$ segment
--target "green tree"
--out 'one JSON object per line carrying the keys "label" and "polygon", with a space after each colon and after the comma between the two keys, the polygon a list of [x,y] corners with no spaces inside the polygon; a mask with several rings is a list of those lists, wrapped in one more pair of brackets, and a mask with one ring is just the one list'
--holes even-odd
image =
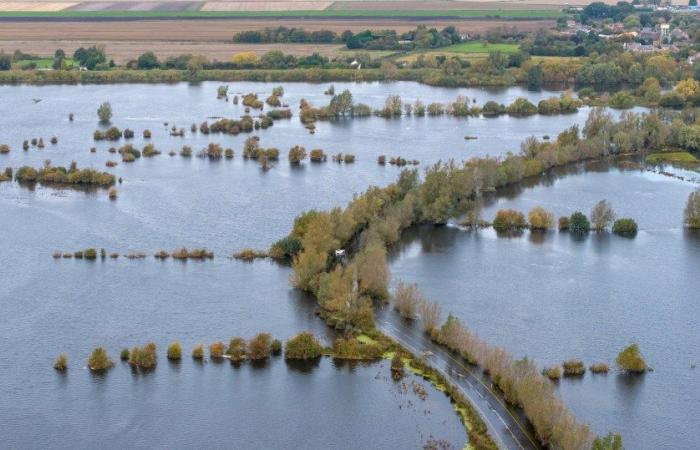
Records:
{"label": "green tree", "polygon": [[12,66],[12,57],[4,52],[0,51],[0,70],[5,71],[10,70]]}
{"label": "green tree", "polygon": [[100,122],[107,123],[109,122],[112,116],[112,111],[111,104],[108,102],[103,102],[99,107],[97,111],[97,114],[100,120]]}
{"label": "green tree", "polygon": [[349,90],[345,90],[340,94],[334,95],[330,102],[329,107],[330,113],[336,116],[345,116],[352,111],[353,101],[353,96]]}
{"label": "green tree", "polygon": [[700,189],[690,194],[686,206],[684,210],[684,224],[689,228],[696,229],[700,229]]}
{"label": "green tree", "polygon": [[569,221],[569,231],[576,233],[587,233],[590,229],[590,223],[587,217],[580,211],[576,211],[570,216]]}
{"label": "green tree", "polygon": [[534,65],[528,69],[527,76],[527,81],[528,89],[533,90],[537,90],[541,89],[543,82],[543,70],[541,64],[536,64],[538,65]]}
{"label": "green tree", "polygon": [[311,359],[319,357],[323,353],[323,348],[321,344],[311,332],[303,332],[288,340],[285,344],[285,359]]}
{"label": "green tree", "polygon": [[144,69],[148,70],[153,69],[160,67],[160,63],[157,57],[151,50],[140,55],[137,60],[137,67],[140,69]]}
{"label": "green tree", "polygon": [[604,437],[596,437],[594,441],[592,446],[592,450],[624,450],[623,442],[622,437],[619,433],[612,433],[612,432]]}

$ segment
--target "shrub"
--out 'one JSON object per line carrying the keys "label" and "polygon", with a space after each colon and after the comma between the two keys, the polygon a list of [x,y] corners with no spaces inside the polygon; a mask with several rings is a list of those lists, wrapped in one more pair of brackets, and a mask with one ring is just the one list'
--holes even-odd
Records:
{"label": "shrub", "polygon": [[538,111],[537,107],[525,98],[519,97],[511,104],[506,108],[507,114],[523,116],[536,114]]}
{"label": "shrub", "polygon": [[260,333],[253,337],[248,343],[247,351],[248,357],[252,360],[258,360],[267,358],[270,356],[272,349],[271,347],[272,341],[271,335],[267,333]]}
{"label": "shrub", "polygon": [[592,210],[590,215],[593,228],[597,231],[604,231],[612,222],[615,218],[615,213],[610,203],[605,200],[601,200],[596,204]]}
{"label": "shrub", "polygon": [[124,130],[123,135],[125,139],[130,139],[134,137],[134,131],[128,128]]}
{"label": "shrub", "polygon": [[274,94],[268,97],[267,96],[266,102],[267,104],[273,107],[280,107],[281,105],[281,101],[280,101],[278,96]]}
{"label": "shrub", "polygon": [[142,347],[136,346],[132,348],[128,362],[130,365],[144,369],[153,369],[157,364],[156,343],[151,342]]}
{"label": "shrub", "polygon": [[296,255],[302,250],[302,245],[301,240],[297,237],[291,235],[281,239],[272,245],[269,253],[271,257],[277,259],[294,257]]}
{"label": "shrub", "polygon": [[152,135],[151,131],[149,129],[145,129],[143,132],[143,138],[146,139],[150,139]]}
{"label": "shrub", "polygon": [[111,127],[106,131],[104,133],[104,138],[111,141],[115,141],[119,140],[122,136],[122,132],[119,128],[115,127]]}
{"label": "shrub", "polygon": [[85,259],[95,260],[97,257],[97,252],[95,248],[87,248],[83,253]]}
{"label": "shrub", "polygon": [[603,373],[608,373],[609,369],[608,365],[604,363],[595,363],[590,365],[589,369],[592,373],[596,374]]}
{"label": "shrub", "polygon": [[128,348],[123,348],[120,353],[120,359],[123,361],[128,361],[130,356],[130,352]]}
{"label": "shrub", "polygon": [[170,344],[167,349],[167,358],[170,360],[180,360],[181,358],[182,351],[181,350],[181,346],[179,342],[175,341]]}
{"label": "shrub", "polygon": [[118,196],[118,192],[116,188],[112,187],[111,187],[108,192],[108,196],[110,200],[116,200]]}
{"label": "shrub", "polygon": [[616,359],[616,363],[623,371],[639,373],[646,371],[646,363],[640,352],[637,344],[631,344],[619,353]]}
{"label": "shrub", "polygon": [[505,230],[518,229],[527,226],[524,215],[518,211],[508,209],[504,210],[499,210],[493,222],[493,228],[500,231]]}
{"label": "shrub", "polygon": [[302,147],[297,145],[291,148],[288,155],[288,158],[291,164],[300,164],[306,157],[306,150]]}
{"label": "shrub", "polygon": [[359,340],[354,337],[350,336],[345,338],[339,338],[334,341],[332,352],[334,358],[361,360],[372,360],[380,358],[382,354],[382,351],[376,343],[366,343]]}
{"label": "shrub", "polygon": [[142,151],[142,156],[146,157],[150,157],[155,156],[161,154],[161,152],[155,148],[154,144],[148,143],[150,144],[145,145]]}
{"label": "shrub", "polygon": [[407,284],[400,282],[397,286],[393,298],[394,308],[398,311],[401,316],[407,319],[415,319],[417,310],[420,305],[424,300],[424,298],[417,285],[418,284]]}
{"label": "shrub", "polygon": [[202,360],[204,357],[204,345],[200,343],[200,344],[195,345],[192,352],[192,357],[193,359]]}
{"label": "shrub", "polygon": [[569,218],[564,216],[565,217],[560,217],[558,221],[558,227],[560,231],[566,231],[568,230],[570,225],[569,220]]}
{"label": "shrub", "polygon": [[494,101],[487,101],[482,108],[482,114],[487,117],[497,116],[504,113],[506,109],[505,106]]}
{"label": "shrub", "polygon": [[97,114],[100,121],[105,123],[109,122],[112,116],[112,110],[111,106],[109,102],[104,102],[98,107]]}
{"label": "shrub", "polygon": [[576,233],[587,233],[590,229],[590,223],[587,217],[583,213],[576,211],[570,216],[569,221],[569,231]]}
{"label": "shrub", "polygon": [[397,381],[402,379],[405,375],[404,364],[402,356],[400,352],[396,352],[392,358],[391,363],[391,369],[392,379]]}
{"label": "shrub", "polygon": [[107,351],[104,347],[96,347],[90,355],[88,359],[87,364],[90,370],[97,371],[102,371],[111,368],[113,365],[113,361],[109,357]]}
{"label": "shrub", "polygon": [[355,155],[351,154],[345,154],[343,160],[343,162],[347,164],[354,163],[355,161]]}
{"label": "shrub", "polygon": [[613,108],[624,109],[628,109],[634,107],[634,99],[628,92],[624,91],[619,91],[610,97],[608,102],[609,106]]}
{"label": "shrub", "polygon": [[620,235],[629,236],[633,236],[637,234],[638,228],[636,221],[630,218],[622,218],[615,221],[612,228],[613,233]]}
{"label": "shrub", "polygon": [[301,359],[303,360],[315,358],[321,356],[324,350],[321,344],[311,332],[303,332],[288,340],[285,344],[285,359]]}
{"label": "shrub", "polygon": [[381,165],[385,165],[386,163],[386,156],[384,155],[380,155],[377,159],[378,164]]}
{"label": "shrub", "polygon": [[65,371],[67,368],[68,363],[67,354],[65,353],[61,353],[56,359],[53,366],[55,370],[61,371]]}
{"label": "shrub", "polygon": [[3,144],[1,145],[0,146],[0,154],[6,154],[10,152],[10,148],[7,144]]}
{"label": "shrub", "polygon": [[585,372],[585,368],[584,363],[580,360],[576,359],[572,359],[564,362],[562,364],[564,371],[564,376],[582,376]]}
{"label": "shrub", "polygon": [[192,156],[192,150],[190,146],[183,146],[180,152],[180,156],[188,158]]}
{"label": "shrub", "polygon": [[246,248],[242,250],[233,253],[232,258],[247,261],[252,261],[258,258],[264,258],[269,257],[267,253],[263,251],[258,251],[251,248]]}
{"label": "shrub", "polygon": [[244,339],[240,337],[233,337],[230,341],[228,346],[226,350],[226,355],[229,356],[232,361],[240,361],[246,357],[246,343]]}
{"label": "shrub", "polygon": [[210,356],[213,359],[219,359],[223,358],[225,350],[225,345],[224,343],[219,341],[212,344],[211,344],[209,348]]}
{"label": "shrub", "polygon": [[534,207],[529,213],[528,217],[531,229],[538,230],[545,230],[553,227],[554,223],[554,215],[550,212],[541,207]]}
{"label": "shrub", "polygon": [[314,149],[312,150],[311,150],[309,155],[311,163],[312,162],[324,162],[328,159],[326,155],[322,149]]}
{"label": "shrub", "polygon": [[689,195],[684,212],[684,223],[686,227],[693,229],[700,229],[700,190],[697,190]]}
{"label": "shrub", "polygon": [[224,151],[224,155],[226,159],[231,159],[234,157],[234,153],[233,149],[229,148],[228,148]]}
{"label": "shrub", "polygon": [[560,379],[562,375],[561,366],[557,365],[548,368],[543,371],[544,375],[548,377],[551,380],[555,381]]}
{"label": "shrub", "polygon": [[273,355],[279,355],[281,352],[282,348],[282,344],[280,340],[276,339],[274,339],[271,343],[270,348]]}

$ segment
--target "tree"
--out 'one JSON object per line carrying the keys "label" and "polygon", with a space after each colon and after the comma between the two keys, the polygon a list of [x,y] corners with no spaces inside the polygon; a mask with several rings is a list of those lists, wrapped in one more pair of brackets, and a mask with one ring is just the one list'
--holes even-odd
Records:
{"label": "tree", "polygon": [[590,223],[587,217],[580,211],[576,211],[570,216],[568,228],[571,232],[576,233],[587,233],[590,229]]}
{"label": "tree", "polygon": [[105,370],[113,366],[113,361],[109,357],[107,351],[104,347],[96,347],[93,351],[89,357],[87,363],[89,369],[95,371],[100,371]]}
{"label": "tree", "polygon": [[109,122],[112,116],[112,110],[111,106],[109,102],[103,102],[99,107],[97,111],[97,114],[100,120],[100,122],[107,123]]}
{"label": "tree", "polygon": [[596,204],[592,210],[590,215],[594,230],[599,231],[603,231],[614,221],[615,217],[615,213],[610,203],[605,200],[601,200]]}
{"label": "tree", "polygon": [[321,344],[311,332],[303,332],[288,340],[285,344],[285,359],[311,359],[319,357],[323,353],[323,348]]}
{"label": "tree", "polygon": [[398,311],[401,316],[407,319],[415,319],[418,308],[425,300],[422,295],[416,284],[407,284],[400,282],[397,286],[393,298],[394,308]]}
{"label": "tree", "polygon": [[651,77],[646,79],[641,86],[640,90],[645,99],[650,102],[658,102],[660,95],[661,89],[659,81],[655,78]]}
{"label": "tree", "polygon": [[344,116],[348,114],[352,111],[353,101],[353,97],[350,91],[346,89],[340,94],[334,95],[330,102],[329,107],[330,113],[336,116]]}
{"label": "tree", "polygon": [[158,59],[154,53],[150,51],[148,51],[139,56],[137,60],[137,68],[142,69],[148,70],[158,68],[160,67],[160,63]]}
{"label": "tree", "polygon": [[637,343],[628,346],[619,353],[616,359],[616,363],[623,371],[639,373],[646,371],[646,364],[640,352]]}
{"label": "tree", "polygon": [[248,343],[248,351],[247,349],[248,357],[252,360],[258,360],[268,358],[272,350],[271,346],[272,340],[271,335],[267,333],[260,333],[251,339]]}
{"label": "tree", "polygon": [[538,64],[531,66],[527,73],[527,84],[529,90],[537,90],[541,89],[543,82],[543,70],[541,64]]}
{"label": "tree", "polygon": [[180,360],[181,358],[182,351],[181,350],[181,346],[179,342],[175,341],[168,346],[167,351],[167,358],[170,360]]}
{"label": "tree", "polygon": [[689,0],[688,5],[688,6],[692,7],[696,7],[697,5],[697,0]]}
{"label": "tree", "polygon": [[255,52],[241,52],[236,54],[232,58],[232,62],[237,65],[242,66],[253,66],[257,61],[257,56]]}
{"label": "tree", "polygon": [[692,78],[687,78],[689,79],[679,81],[675,87],[675,91],[687,98],[697,95],[700,91],[700,83]]}
{"label": "tree", "polygon": [[529,220],[531,229],[541,230],[545,230],[554,227],[554,215],[550,212],[541,207],[534,207],[529,213]]}
{"label": "tree", "polygon": [[73,58],[82,66],[90,70],[94,70],[98,64],[102,64],[106,62],[106,56],[104,48],[101,46],[93,46],[88,48],[80,47],[74,53]]}
{"label": "tree", "polygon": [[5,71],[10,70],[12,65],[12,57],[4,52],[0,51],[0,70]]}
{"label": "tree", "polygon": [[622,436],[618,433],[612,433],[612,432],[604,437],[596,437],[593,443],[592,450],[624,450]]}
{"label": "tree", "polygon": [[688,201],[684,210],[684,223],[688,228],[695,229],[700,229],[700,190],[697,190],[689,195]]}

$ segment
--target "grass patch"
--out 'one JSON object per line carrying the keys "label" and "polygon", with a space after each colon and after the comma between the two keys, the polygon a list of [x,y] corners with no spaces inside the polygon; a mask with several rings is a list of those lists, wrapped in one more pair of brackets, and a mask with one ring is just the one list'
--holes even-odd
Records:
{"label": "grass patch", "polygon": [[150,18],[158,17],[169,18],[192,18],[285,17],[342,17],[365,18],[424,17],[436,18],[505,19],[553,19],[564,16],[562,12],[555,10],[536,10],[531,10],[313,10],[291,11],[118,11],[114,10],[102,11],[6,11],[0,12],[0,17],[47,18]]}
{"label": "grass patch", "polygon": [[699,162],[695,156],[688,152],[661,152],[657,153],[653,153],[646,156],[646,162],[651,164],[670,163],[678,163],[691,164]]}
{"label": "grass patch", "polygon": [[492,51],[499,51],[506,54],[517,53],[519,50],[519,44],[501,43],[497,43],[493,44],[484,42],[465,42],[463,43],[457,44],[445,47],[441,50],[448,52],[476,54],[487,54]]}
{"label": "grass patch", "polygon": [[360,334],[356,339],[360,342],[364,344],[372,345],[376,345],[380,344],[376,340],[365,334]]}

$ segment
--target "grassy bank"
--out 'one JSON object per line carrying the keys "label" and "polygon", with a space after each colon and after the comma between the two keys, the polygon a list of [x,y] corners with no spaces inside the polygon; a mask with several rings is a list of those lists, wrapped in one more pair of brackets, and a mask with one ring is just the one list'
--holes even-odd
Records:
{"label": "grassy bank", "polygon": [[689,164],[693,164],[698,162],[698,160],[695,156],[688,152],[684,152],[662,152],[649,154],[646,158],[646,162],[651,164],[672,163]]}
{"label": "grassy bank", "polygon": [[165,19],[174,18],[178,19],[189,18],[213,19],[258,18],[404,18],[479,19],[511,19],[515,20],[550,19],[563,16],[562,12],[552,9],[532,10],[312,10],[290,11],[139,11],[119,11],[115,10],[89,11],[76,11],[72,10],[54,11],[6,11],[0,12],[0,18],[16,19],[20,18],[35,19],[74,19],[79,20],[102,19]]}

